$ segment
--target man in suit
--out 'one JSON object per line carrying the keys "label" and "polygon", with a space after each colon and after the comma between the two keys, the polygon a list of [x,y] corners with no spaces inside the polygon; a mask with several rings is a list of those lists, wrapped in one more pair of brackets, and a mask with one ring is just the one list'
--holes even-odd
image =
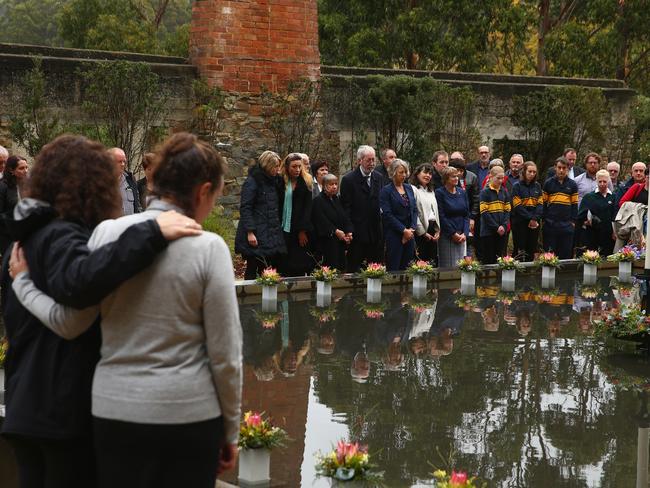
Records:
{"label": "man in suit", "polygon": [[480,187],[487,176],[489,172],[489,165],[491,158],[491,154],[490,150],[488,146],[480,146],[478,149],[479,159],[467,165],[466,170],[471,172],[475,174],[478,178],[479,186]]}
{"label": "man in suit", "polygon": [[132,174],[127,169],[127,161],[125,153],[121,148],[110,148],[109,152],[117,165],[120,173],[119,182],[120,193],[122,198],[122,215],[129,215],[143,211],[140,205],[139,196],[137,186]]}
{"label": "man in suit", "polygon": [[[585,172],[583,168],[575,166],[575,163],[577,159],[577,153],[575,149],[571,148],[566,148],[563,153],[563,158],[567,161],[568,165],[568,171],[567,178],[574,180],[576,177]],[[555,175],[555,166],[549,168],[547,174],[547,180]]]}
{"label": "man in suit", "polygon": [[385,148],[380,152],[381,160],[382,164],[378,166],[375,171],[381,175],[383,179],[383,186],[385,186],[392,182],[390,177],[388,171],[392,163],[397,157],[396,153],[393,149]]}
{"label": "man in suit", "polygon": [[364,262],[383,262],[383,243],[379,205],[379,193],[383,185],[383,177],[375,171],[375,152],[373,148],[362,144],[357,151],[357,167],[342,177],[340,188],[340,199],[344,209],[353,226],[352,232],[355,238],[351,241],[347,256],[346,272],[358,272]]}

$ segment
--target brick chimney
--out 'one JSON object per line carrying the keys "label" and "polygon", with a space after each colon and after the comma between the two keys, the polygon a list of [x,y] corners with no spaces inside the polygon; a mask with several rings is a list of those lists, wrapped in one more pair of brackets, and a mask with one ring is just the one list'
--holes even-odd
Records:
{"label": "brick chimney", "polygon": [[318,46],[317,0],[194,0],[192,8],[192,20],[190,34],[190,59],[210,85],[217,85],[230,92],[249,93],[261,93],[263,85],[272,92],[282,91],[291,80],[302,78],[318,79],[320,75],[320,56]]}

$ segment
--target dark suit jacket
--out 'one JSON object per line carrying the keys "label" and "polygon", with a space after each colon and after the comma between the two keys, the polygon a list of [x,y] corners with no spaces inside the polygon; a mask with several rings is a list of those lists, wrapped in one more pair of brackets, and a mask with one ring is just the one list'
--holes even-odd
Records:
{"label": "dark suit jacket", "polygon": [[411,185],[404,183],[404,189],[408,197],[408,202],[407,204],[397,190],[394,184],[386,185],[380,193],[380,205],[384,230],[385,233],[390,232],[401,235],[405,228],[416,229],[418,216],[417,206],[413,189]]}
{"label": "dark suit jacket", "polygon": [[147,196],[147,180],[145,176],[137,181],[137,188],[139,196],[140,205],[142,210],[145,210],[147,206],[146,202]]}
{"label": "dark suit jacket", "polygon": [[383,180],[383,186],[385,186],[393,182],[389,175],[387,170],[383,164],[383,162],[380,162],[374,171],[381,175]]}
{"label": "dark suit jacket", "polygon": [[341,203],[353,226],[354,241],[365,243],[376,243],[382,239],[379,203],[379,193],[383,185],[383,177],[374,171],[370,175],[371,186],[368,185],[359,168],[357,168],[349,172],[341,178],[340,193]]}
{"label": "dark suit jacket", "polygon": [[140,198],[137,184],[134,178],[132,173],[124,171],[124,174],[128,187],[132,190],[134,198],[133,207],[134,205],[134,213],[142,212],[143,209],[140,204]]}
{"label": "dark suit jacket", "polygon": [[340,202],[338,196],[331,198],[324,193],[320,193],[312,202],[312,217],[313,233],[316,237],[315,242],[315,246],[323,255],[334,255],[343,244],[334,234],[337,229],[341,230],[345,233],[352,232],[353,228],[351,223]]}

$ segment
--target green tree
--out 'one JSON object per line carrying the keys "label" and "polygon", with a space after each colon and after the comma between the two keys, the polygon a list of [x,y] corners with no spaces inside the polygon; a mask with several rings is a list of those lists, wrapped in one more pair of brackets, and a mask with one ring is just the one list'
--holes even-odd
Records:
{"label": "green tree", "polygon": [[57,31],[56,17],[66,0],[0,0],[0,37],[1,42],[42,45],[61,45],[61,40]]}

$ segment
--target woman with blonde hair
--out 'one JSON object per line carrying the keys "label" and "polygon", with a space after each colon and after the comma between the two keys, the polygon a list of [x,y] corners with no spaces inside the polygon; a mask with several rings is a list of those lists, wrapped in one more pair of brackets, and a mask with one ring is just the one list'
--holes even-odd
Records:
{"label": "woman with blonde hair", "polygon": [[283,169],[284,189],[281,210],[281,226],[288,255],[281,266],[281,273],[285,276],[303,276],[313,269],[315,262],[312,256],[310,244],[312,199],[312,178],[305,168],[301,153],[291,153],[285,157],[282,167]]}

